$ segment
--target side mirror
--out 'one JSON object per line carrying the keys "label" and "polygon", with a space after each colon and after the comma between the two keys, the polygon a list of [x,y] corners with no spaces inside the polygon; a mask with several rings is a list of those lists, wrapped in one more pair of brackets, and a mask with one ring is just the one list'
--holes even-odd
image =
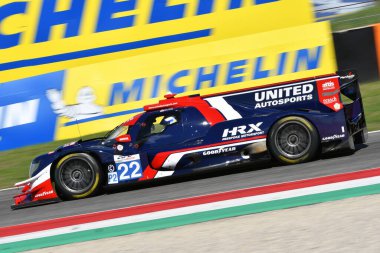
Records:
{"label": "side mirror", "polygon": [[131,142],[131,138],[129,134],[124,134],[126,135],[122,135],[116,138],[116,141],[122,143],[126,143]]}

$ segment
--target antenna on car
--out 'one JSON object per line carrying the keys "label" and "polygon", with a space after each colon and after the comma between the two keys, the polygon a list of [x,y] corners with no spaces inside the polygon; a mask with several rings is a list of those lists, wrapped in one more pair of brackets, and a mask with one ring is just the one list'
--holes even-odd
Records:
{"label": "antenna on car", "polygon": [[82,138],[80,130],[78,123],[78,121],[76,117],[75,116],[76,125],[78,130],[79,136],[80,137],[79,142],[82,141]]}

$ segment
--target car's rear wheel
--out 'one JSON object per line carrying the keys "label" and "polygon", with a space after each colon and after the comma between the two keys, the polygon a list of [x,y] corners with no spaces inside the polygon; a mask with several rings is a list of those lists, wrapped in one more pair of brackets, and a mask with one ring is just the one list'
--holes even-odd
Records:
{"label": "car's rear wheel", "polygon": [[292,116],[281,119],[274,124],[268,136],[268,144],[270,152],[275,159],[285,164],[294,164],[308,161],[312,159],[317,155],[319,147],[319,136],[314,126],[307,120],[303,118],[295,116]]}
{"label": "car's rear wheel", "polygon": [[54,174],[54,179],[56,188],[59,194],[62,198],[67,199],[77,199],[84,198],[90,196],[94,194],[100,189],[102,176],[99,165],[95,159],[91,156],[82,152],[77,154],[71,154],[64,157],[59,161],[56,167]]}

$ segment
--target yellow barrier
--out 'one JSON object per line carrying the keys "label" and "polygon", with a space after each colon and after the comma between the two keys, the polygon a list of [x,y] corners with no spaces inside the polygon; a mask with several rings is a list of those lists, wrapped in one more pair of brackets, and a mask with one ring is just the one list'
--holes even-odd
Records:
{"label": "yellow barrier", "polygon": [[[43,111],[58,117],[55,127],[55,139],[77,137],[77,122],[82,135],[105,131],[141,110],[144,105],[155,102],[167,92],[190,94],[198,93],[205,94],[236,89],[335,72],[336,68],[331,31],[328,23],[314,23],[311,0],[90,0],[2,0],[0,4],[0,84],[12,81],[20,82],[22,87],[39,84],[34,81],[43,79],[46,90],[39,90],[39,97]],[[43,76],[33,77],[52,72],[46,81]],[[20,102],[11,100],[10,104]]]}
{"label": "yellow barrier", "polygon": [[[322,22],[251,35],[243,36],[151,53],[123,59],[100,63],[74,68],[67,70],[65,80],[63,101],[68,105],[79,104],[78,95],[85,91],[87,87],[95,92],[96,100],[92,102],[93,109],[100,114],[96,118],[79,121],[82,134],[88,134],[107,130],[112,126],[123,121],[147,104],[156,102],[162,95],[168,92],[190,94],[198,93],[205,94],[261,85],[286,80],[295,79],[334,72],[336,68],[333,44],[329,23]],[[77,134],[72,118],[63,116],[59,118],[56,134],[57,139],[73,137]]]}
{"label": "yellow barrier", "polygon": [[0,4],[0,83],[88,64],[139,55],[152,52],[202,43],[295,26],[309,24],[314,22],[310,0],[228,0],[224,1],[210,0],[78,0],[30,0],[26,1],[2,0]]}

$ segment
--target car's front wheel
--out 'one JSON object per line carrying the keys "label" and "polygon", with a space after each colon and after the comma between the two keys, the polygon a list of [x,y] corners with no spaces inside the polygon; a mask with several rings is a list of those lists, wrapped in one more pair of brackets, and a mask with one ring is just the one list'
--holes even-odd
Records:
{"label": "car's front wheel", "polygon": [[314,158],[317,154],[319,147],[319,136],[314,126],[307,120],[303,118],[295,116],[282,118],[274,124],[268,136],[268,145],[273,157],[282,163],[287,164],[294,164],[308,161]]}
{"label": "car's front wheel", "polygon": [[77,199],[84,198],[90,196],[94,194],[100,189],[102,176],[99,166],[97,162],[93,157],[88,154],[82,153],[78,153],[76,154],[71,154],[64,157],[59,161],[56,167],[54,174],[54,179],[56,188],[60,196],[65,199]]}

